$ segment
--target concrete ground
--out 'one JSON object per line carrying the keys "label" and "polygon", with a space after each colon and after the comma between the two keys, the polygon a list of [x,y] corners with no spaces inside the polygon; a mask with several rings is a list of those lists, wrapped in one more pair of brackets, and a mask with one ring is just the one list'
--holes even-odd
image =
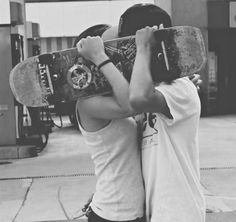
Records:
{"label": "concrete ground", "polygon": [[[64,127],[60,129],[53,127],[53,133],[50,134],[48,145],[37,157],[13,160],[0,160],[0,222],[12,222],[67,221],[79,215],[81,210],[89,197],[94,190],[95,186],[94,168],[81,135],[75,128],[71,126],[67,117],[63,118]],[[207,222],[236,222],[236,119],[236,115],[230,116],[221,116],[201,118],[200,125],[200,151],[201,181],[205,194],[207,202]],[[84,216],[81,221],[86,221]]]}

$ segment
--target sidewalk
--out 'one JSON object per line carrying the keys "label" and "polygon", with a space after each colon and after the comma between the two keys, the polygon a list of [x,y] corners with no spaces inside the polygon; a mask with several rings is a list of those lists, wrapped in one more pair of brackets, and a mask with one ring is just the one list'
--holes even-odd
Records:
{"label": "sidewalk", "polygon": [[[64,126],[62,129],[54,128],[49,140],[47,147],[42,151],[38,157],[15,160],[0,160],[0,222],[23,222],[68,221],[67,217],[72,218],[78,215],[84,204],[95,188],[95,184],[94,169],[86,147],[80,134],[77,130],[70,126],[68,118],[64,117],[63,120]],[[232,116],[223,116],[202,118],[200,124],[200,152],[201,180],[205,193],[207,201],[207,211],[212,213],[207,213],[207,222],[236,222],[236,119],[236,115]],[[87,221],[84,217],[81,221]]]}

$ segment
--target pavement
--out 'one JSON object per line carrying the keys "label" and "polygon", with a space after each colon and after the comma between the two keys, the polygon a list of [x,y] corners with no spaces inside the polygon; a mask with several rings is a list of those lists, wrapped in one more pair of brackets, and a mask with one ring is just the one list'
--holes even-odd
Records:
{"label": "pavement", "polygon": [[[63,117],[63,128],[53,128],[53,132],[50,134],[48,144],[44,150],[36,156],[31,158],[17,159],[10,159],[0,160],[0,222],[54,222],[59,221],[87,221],[85,217],[75,220],[72,219],[79,216],[83,207],[87,200],[94,191],[96,179],[94,175],[94,167],[89,155],[88,150],[79,131],[71,125],[67,117]],[[236,222],[236,119],[236,115],[226,115],[201,118],[199,135],[200,141],[200,155],[201,181],[207,202],[207,215],[206,222]],[[58,119],[54,119],[57,124]]]}

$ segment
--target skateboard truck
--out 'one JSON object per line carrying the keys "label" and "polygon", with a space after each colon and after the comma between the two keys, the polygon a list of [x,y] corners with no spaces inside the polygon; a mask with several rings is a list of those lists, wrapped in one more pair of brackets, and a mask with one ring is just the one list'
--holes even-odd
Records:
{"label": "skateboard truck", "polygon": [[91,72],[88,67],[82,64],[75,64],[69,69],[67,74],[67,78],[69,85],[73,87],[75,89],[81,90],[87,88],[90,84],[92,80],[92,76]]}
{"label": "skateboard truck", "polygon": [[165,30],[163,29],[163,25],[161,24],[159,28],[161,28],[157,31],[159,32],[154,33],[157,43],[160,44],[161,50],[162,51],[157,54],[157,58],[159,61],[163,61],[165,63],[165,67],[167,71],[170,71],[170,67],[168,58],[166,50],[166,48],[164,40],[165,39],[167,38],[167,34]]}
{"label": "skateboard truck", "polygon": [[[168,72],[170,70],[169,65],[168,59],[166,51],[166,49],[164,41],[161,41],[161,45],[164,57],[166,68]],[[164,29],[164,28],[163,24],[160,24],[159,29]]]}
{"label": "skateboard truck", "polygon": [[168,59],[165,46],[164,41],[161,41],[161,45],[164,57],[164,59],[167,71],[169,71],[170,70],[169,65]]}

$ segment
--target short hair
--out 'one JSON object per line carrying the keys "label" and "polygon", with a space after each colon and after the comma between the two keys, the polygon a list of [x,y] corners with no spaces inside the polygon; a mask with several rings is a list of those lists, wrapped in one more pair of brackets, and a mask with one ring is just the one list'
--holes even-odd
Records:
{"label": "short hair", "polygon": [[[170,27],[172,26],[171,21],[171,19],[168,13],[156,5],[152,4],[135,4],[129,8],[121,15],[118,28],[118,36],[121,37],[135,35],[137,30],[144,28],[147,26],[158,26],[162,24],[166,28]],[[167,83],[171,83],[177,77],[170,75],[167,71],[166,73],[165,67],[164,67],[157,62],[153,62],[156,56],[152,56],[152,60],[151,71],[153,73],[157,73],[157,75],[153,76],[153,80],[156,82],[161,82],[163,81]]]}
{"label": "short hair", "polygon": [[108,29],[112,27],[111,26],[107,24],[99,24],[92,26],[83,31],[80,35],[75,38],[73,46],[76,47],[76,44],[83,38],[85,38],[89,36],[99,36],[101,37],[104,32]]}
{"label": "short hair", "polygon": [[162,25],[167,28],[172,26],[171,21],[171,19],[168,13],[159,7],[154,4],[135,4],[129,8],[122,14],[120,18],[118,32],[118,36],[121,37],[132,35],[135,35],[136,31],[145,27],[148,26],[152,27],[153,26],[159,26],[160,24],[164,24]]}

